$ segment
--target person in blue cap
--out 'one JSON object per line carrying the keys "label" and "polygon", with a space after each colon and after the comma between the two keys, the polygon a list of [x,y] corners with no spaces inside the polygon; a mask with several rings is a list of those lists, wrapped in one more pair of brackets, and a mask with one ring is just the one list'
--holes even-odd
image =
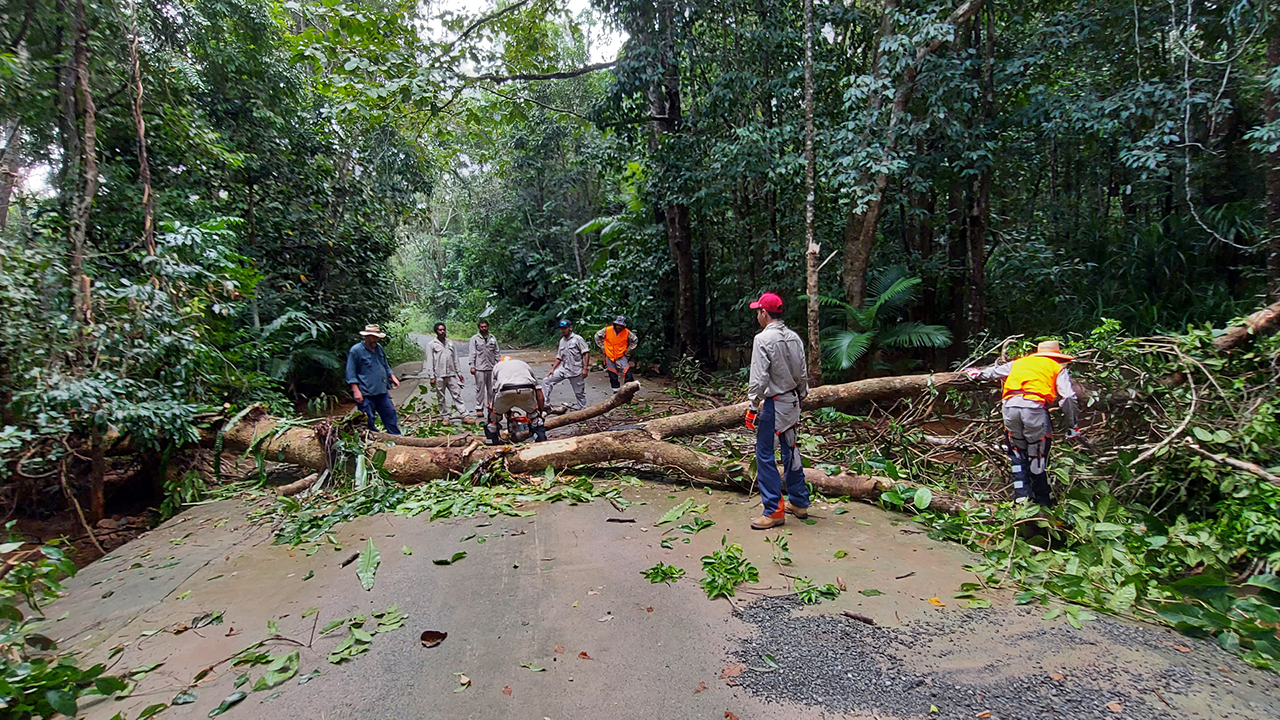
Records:
{"label": "person in blue cap", "polygon": [[578,410],[583,409],[586,405],[585,380],[589,371],[589,346],[581,336],[573,332],[572,325],[568,319],[561,319],[558,324],[561,334],[557,355],[551,369],[543,383],[543,394],[549,404],[553,386],[564,380],[568,380],[574,392]]}

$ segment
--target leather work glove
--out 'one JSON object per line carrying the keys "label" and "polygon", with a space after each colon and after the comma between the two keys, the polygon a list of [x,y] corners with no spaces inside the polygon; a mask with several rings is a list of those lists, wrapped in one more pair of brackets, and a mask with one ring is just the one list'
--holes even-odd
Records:
{"label": "leather work glove", "polygon": [[745,424],[748,429],[755,430],[756,426],[755,422],[758,414],[752,409],[748,408],[745,415]]}
{"label": "leather work glove", "polygon": [[1069,440],[1081,437],[1082,435],[1080,428],[1077,426],[1070,429],[1066,434],[1065,438]]}
{"label": "leather work glove", "polygon": [[962,372],[971,380],[977,380],[981,374],[981,369],[976,367],[971,367],[963,370]]}

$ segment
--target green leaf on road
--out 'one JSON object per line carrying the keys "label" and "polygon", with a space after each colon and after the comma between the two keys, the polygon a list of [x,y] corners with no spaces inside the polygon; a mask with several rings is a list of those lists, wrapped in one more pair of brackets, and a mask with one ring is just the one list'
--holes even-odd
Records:
{"label": "green leaf on road", "polygon": [[319,607],[311,607],[304,611],[301,616],[302,618],[306,618],[318,613]]}
{"label": "green leaf on road", "polygon": [[165,710],[168,706],[162,703],[158,703],[149,706],[144,709],[138,717],[138,720],[145,720],[154,716]]}
{"label": "green leaf on road", "polygon": [[197,696],[194,692],[188,691],[179,692],[172,700],[170,705],[180,705],[190,704],[197,701]]}
{"label": "green leaf on road", "polygon": [[432,562],[436,565],[445,566],[451,565],[459,561],[467,556],[467,551],[460,551],[455,553],[449,558],[434,559]]}
{"label": "green leaf on road", "polygon": [[406,556],[410,556],[413,554],[413,550],[409,546],[405,545],[402,548],[402,554]]}
{"label": "green leaf on road", "polygon": [[843,549],[839,549],[834,552],[834,559],[840,559],[846,557],[849,553]]}
{"label": "green leaf on road", "polygon": [[300,666],[300,653],[296,650],[290,653],[273,657],[273,661],[266,669],[265,674],[258,679],[253,686],[253,691],[261,691],[269,689],[295,676]]}
{"label": "green leaf on road", "polygon": [[237,691],[224,699],[220,705],[209,713],[208,717],[212,718],[223,714],[235,705],[243,700],[248,695],[242,691]]}
{"label": "green leaf on road", "polygon": [[63,690],[50,690],[45,693],[45,699],[54,710],[69,717],[73,717],[78,713],[78,708],[75,696],[71,693]]}
{"label": "green leaf on road", "polygon": [[661,525],[677,521],[694,505],[694,498],[688,498],[667,512],[655,525]]}
{"label": "green leaf on road", "polygon": [[877,589],[871,588],[867,588],[865,589],[859,590],[859,593],[865,596],[870,597],[878,596],[883,595],[883,592]]}
{"label": "green leaf on road", "polygon": [[310,579],[313,578],[315,574],[313,570],[309,570],[302,578],[303,582]]}
{"label": "green leaf on road", "polygon": [[534,672],[544,672],[546,668],[528,663],[521,663],[521,667],[526,668]]}
{"label": "green leaf on road", "polygon": [[380,563],[380,554],[370,537],[365,548],[361,553],[357,563],[357,576],[363,588],[368,591],[374,587],[376,572]]}

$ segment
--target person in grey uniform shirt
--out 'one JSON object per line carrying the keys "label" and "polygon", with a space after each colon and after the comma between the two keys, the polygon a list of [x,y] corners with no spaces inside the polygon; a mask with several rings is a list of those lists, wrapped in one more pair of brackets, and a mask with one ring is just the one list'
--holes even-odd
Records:
{"label": "person in grey uniform shirt", "polygon": [[445,323],[437,323],[434,328],[436,335],[428,344],[427,352],[421,375],[428,378],[435,389],[441,416],[451,418],[465,415],[465,407],[461,395],[464,379],[460,369],[460,364],[456,345],[447,337]]}
{"label": "person in grey uniform shirt", "polygon": [[[536,441],[547,440],[544,424],[546,407],[543,391],[539,387],[532,370],[527,363],[507,357],[502,358],[494,367],[492,373],[493,400],[489,407],[485,429],[486,445],[495,445],[501,442],[501,422],[504,416],[508,416],[518,408],[530,421],[529,429]],[[514,436],[516,431],[508,417],[509,436]],[[518,441],[517,437],[511,437],[512,441]]]}
{"label": "person in grey uniform shirt", "polygon": [[1003,378],[1002,401],[1002,417],[1005,428],[1015,502],[1032,501],[1044,507],[1052,507],[1055,502],[1047,474],[1047,466],[1051,444],[1052,426],[1048,407],[1057,400],[1068,429],[1065,437],[1069,440],[1080,436],[1077,417],[1077,399],[1068,366],[1074,358],[1063,353],[1057,339],[1039,342],[1036,352],[1009,362],[985,368],[969,368],[964,371],[973,380]]}
{"label": "person in grey uniform shirt", "polygon": [[[749,306],[757,311],[757,321],[763,330],[754,337],[749,378],[746,426],[756,431],[757,480],[763,503],[762,516],[752,521],[752,529],[767,529],[782,525],[788,512],[800,519],[806,519],[810,501],[801,458],[796,442],[796,427],[800,418],[800,403],[808,394],[806,361],[804,346],[799,336],[782,322],[782,299],[774,293],[765,293]],[[775,458],[775,447],[780,449],[784,469],[787,500],[783,500],[784,477],[780,474]]]}
{"label": "person in grey uniform shirt", "polygon": [[549,403],[552,388],[561,381],[568,380],[574,392],[578,409],[582,409],[586,406],[585,381],[589,371],[589,347],[584,339],[573,331],[570,321],[562,319],[558,324],[561,334],[557,355],[551,369],[543,383],[543,389],[545,397]]}
{"label": "person in grey uniform shirt", "polygon": [[489,323],[481,319],[477,324],[478,332],[469,339],[468,364],[476,386],[476,398],[475,413],[477,418],[482,418],[493,399],[492,371],[500,356],[499,345],[495,337],[489,334]]}

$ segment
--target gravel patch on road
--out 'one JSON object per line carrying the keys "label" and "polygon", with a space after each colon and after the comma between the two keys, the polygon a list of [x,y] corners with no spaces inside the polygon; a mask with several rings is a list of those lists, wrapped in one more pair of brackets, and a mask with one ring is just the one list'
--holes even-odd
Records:
{"label": "gravel patch on road", "polygon": [[[732,659],[748,666],[734,681],[765,701],[805,703],[836,713],[875,713],[904,718],[1061,718],[1066,720],[1112,718],[1144,720],[1191,717],[1278,718],[1280,702],[1269,674],[1260,680],[1263,688],[1252,687],[1258,680],[1255,672],[1203,643],[1186,656],[1173,645],[1195,642],[1162,629],[1098,618],[1083,633],[1061,623],[1024,622],[1008,633],[1010,617],[1028,621],[1029,610],[967,612],[951,617],[910,623],[899,628],[874,627],[842,616],[794,614],[800,606],[793,598],[760,599],[742,608],[739,617],[758,630],[731,650]],[[1245,697],[1220,698],[1235,691],[1235,681],[1224,681],[1219,665],[1231,664],[1249,686]],[[1065,675],[1050,670],[1057,661],[1071,664]],[[1116,648],[1139,649],[1122,657]],[[1202,705],[1205,713],[1187,712]],[[778,664],[771,669],[765,654]]]}

